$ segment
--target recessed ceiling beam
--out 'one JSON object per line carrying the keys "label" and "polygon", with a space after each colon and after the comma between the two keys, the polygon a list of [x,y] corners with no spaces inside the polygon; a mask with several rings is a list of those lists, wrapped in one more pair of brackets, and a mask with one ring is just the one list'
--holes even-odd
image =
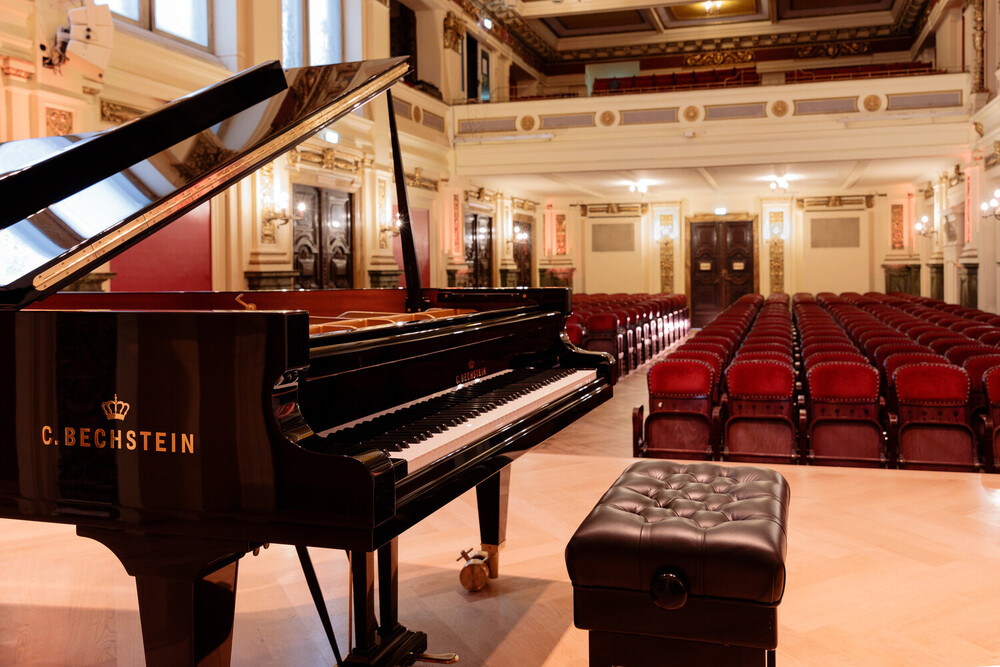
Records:
{"label": "recessed ceiling beam", "polygon": [[706,168],[700,167],[696,169],[699,174],[712,189],[718,192],[721,191],[721,187],[715,179]]}
{"label": "recessed ceiling beam", "polygon": [[846,178],[842,185],[842,189],[847,190],[853,188],[857,181],[859,179],[870,164],[870,160],[858,160]]}

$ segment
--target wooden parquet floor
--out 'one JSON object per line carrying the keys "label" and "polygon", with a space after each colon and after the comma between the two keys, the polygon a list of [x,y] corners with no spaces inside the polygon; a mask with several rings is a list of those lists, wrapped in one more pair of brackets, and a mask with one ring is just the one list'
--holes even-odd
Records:
{"label": "wooden parquet floor", "polygon": [[[972,666],[1000,664],[1000,475],[774,466],[788,478],[792,491],[786,592],[779,610],[778,665],[922,665]],[[645,374],[640,370],[618,385],[614,399],[513,463],[508,545],[501,555],[502,576],[480,592],[468,593],[458,583],[459,551],[474,545],[478,536],[474,494],[465,494],[404,535],[400,544],[400,618],[406,626],[428,632],[431,651],[456,651],[465,666],[586,665],[587,635],[572,625],[572,592],[562,555],[569,537],[602,493],[630,462],[630,411],[645,399]],[[0,555],[0,665],[142,665],[141,636],[133,583],[117,560],[99,544],[76,536],[71,527],[0,520],[4,542]],[[291,547],[277,545],[241,560],[233,661],[237,665],[330,665],[334,662]],[[342,649],[347,641],[347,561],[343,552],[312,550]]]}

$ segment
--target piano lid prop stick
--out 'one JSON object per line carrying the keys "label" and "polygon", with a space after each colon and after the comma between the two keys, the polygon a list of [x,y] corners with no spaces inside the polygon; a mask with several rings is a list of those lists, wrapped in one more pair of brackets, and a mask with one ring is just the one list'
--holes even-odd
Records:
{"label": "piano lid prop stick", "polygon": [[407,295],[406,300],[406,312],[420,312],[428,308],[428,302],[423,298],[419,267],[414,246],[405,177],[392,98],[391,90],[386,90],[386,98],[388,106],[393,163],[399,224],[400,238]]}

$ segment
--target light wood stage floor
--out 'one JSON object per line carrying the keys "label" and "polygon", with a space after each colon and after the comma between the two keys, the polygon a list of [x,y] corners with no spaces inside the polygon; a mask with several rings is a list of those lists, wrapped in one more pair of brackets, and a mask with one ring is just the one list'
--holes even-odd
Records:
{"label": "light wood stage floor", "polygon": [[[1000,475],[774,466],[787,477],[792,489],[786,591],[779,609],[778,665],[1000,665]],[[631,406],[645,400],[645,368],[617,385],[615,398],[513,463],[508,542],[501,559],[501,577],[479,593],[467,593],[458,582],[459,550],[474,546],[478,535],[474,493],[464,495],[400,538],[400,618],[406,626],[428,632],[431,651],[459,652],[462,666],[586,665],[587,635],[572,625],[572,589],[565,569],[564,548],[574,529],[629,462]],[[73,527],[0,520],[4,540],[0,555],[0,665],[142,665],[141,637],[134,584],[111,553],[95,542],[75,536]],[[233,657],[235,665],[330,665],[334,661],[291,547],[277,545],[241,561]],[[347,564],[344,552],[311,550],[343,650],[347,637]]]}

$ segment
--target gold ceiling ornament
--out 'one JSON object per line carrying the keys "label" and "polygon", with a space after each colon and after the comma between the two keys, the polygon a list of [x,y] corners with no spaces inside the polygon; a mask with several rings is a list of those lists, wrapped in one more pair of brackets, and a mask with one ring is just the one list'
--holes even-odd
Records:
{"label": "gold ceiling ornament", "polygon": [[613,111],[607,110],[600,113],[599,120],[602,126],[609,127],[615,123],[616,115]]}
{"label": "gold ceiling ornament", "polygon": [[789,106],[787,102],[783,100],[777,100],[771,104],[771,114],[776,117],[782,117],[786,115],[789,110]]}
{"label": "gold ceiling ornament", "polygon": [[690,122],[693,122],[699,119],[700,115],[700,111],[698,107],[693,105],[690,105],[685,108],[683,112],[684,119]]}
{"label": "gold ceiling ornament", "polygon": [[866,41],[855,41],[853,42],[835,42],[819,44],[812,44],[805,46],[798,47],[795,53],[797,58],[810,58],[827,57],[832,58],[842,56],[869,54],[870,48],[870,44]]}
{"label": "gold ceiling ornament", "polygon": [[529,115],[521,116],[520,122],[520,126],[523,131],[529,131],[535,128],[535,120],[534,116]]}
{"label": "gold ceiling ornament", "polygon": [[754,62],[754,52],[750,49],[738,49],[736,50],[723,50],[702,52],[685,56],[684,61],[684,65],[688,67],[715,66]]}
{"label": "gold ceiling ornament", "polygon": [[462,49],[462,43],[465,37],[466,31],[465,25],[461,18],[449,10],[444,18],[443,29],[444,50],[450,49],[461,55]]}
{"label": "gold ceiling ornament", "polygon": [[881,98],[877,95],[872,94],[865,97],[863,101],[863,106],[867,112],[875,112],[880,110],[882,105]]}

